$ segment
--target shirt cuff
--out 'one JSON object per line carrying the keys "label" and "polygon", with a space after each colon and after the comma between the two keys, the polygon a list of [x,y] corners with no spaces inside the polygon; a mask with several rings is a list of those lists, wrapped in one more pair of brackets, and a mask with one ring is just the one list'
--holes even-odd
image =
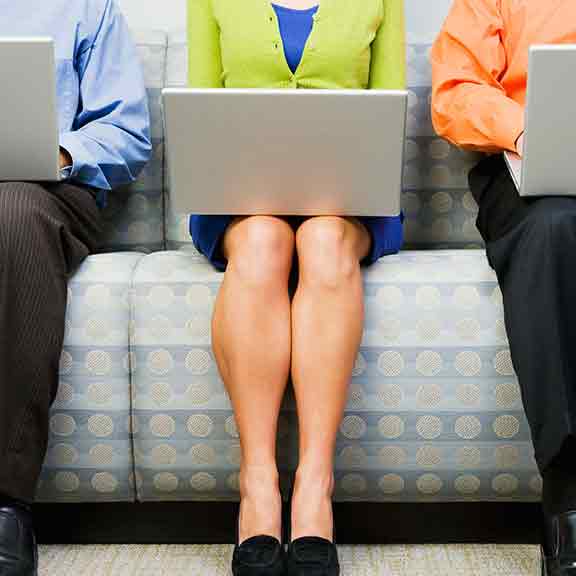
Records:
{"label": "shirt cuff", "polygon": [[503,149],[512,152],[517,153],[516,144],[519,137],[524,132],[525,114],[524,109],[521,105],[514,101],[509,99],[506,105],[502,110],[494,124],[495,135],[494,135],[496,144]]}
{"label": "shirt cuff", "polygon": [[72,179],[92,187],[104,189],[108,189],[109,186],[99,167],[95,162],[93,156],[84,144],[81,132],[65,132],[60,135],[60,146],[69,153],[73,163],[70,168],[64,168],[67,179]]}

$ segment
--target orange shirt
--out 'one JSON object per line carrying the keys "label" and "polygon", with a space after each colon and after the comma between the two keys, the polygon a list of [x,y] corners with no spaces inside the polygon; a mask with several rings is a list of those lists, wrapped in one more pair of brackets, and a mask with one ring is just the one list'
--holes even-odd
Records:
{"label": "orange shirt", "polygon": [[[431,53],[433,77],[432,114],[434,126],[439,135],[461,147],[489,152],[515,149],[515,142],[524,130],[524,109],[527,83],[528,49],[531,44],[576,43],[576,0],[454,0],[453,6]],[[567,70],[567,74],[575,73]]]}

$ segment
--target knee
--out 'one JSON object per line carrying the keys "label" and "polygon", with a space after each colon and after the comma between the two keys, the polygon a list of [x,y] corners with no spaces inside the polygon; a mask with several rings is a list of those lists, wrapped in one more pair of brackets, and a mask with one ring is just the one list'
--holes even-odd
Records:
{"label": "knee", "polygon": [[285,283],[290,273],[294,248],[294,233],[288,223],[277,218],[267,217],[250,217],[240,222],[228,242],[227,249],[230,269],[237,273],[245,283],[255,286],[267,284]]}
{"label": "knee", "polygon": [[337,217],[317,217],[305,221],[298,230],[296,241],[301,277],[304,282],[329,288],[336,288],[349,281],[353,276],[359,272],[359,261],[354,248],[354,241],[347,221]]}

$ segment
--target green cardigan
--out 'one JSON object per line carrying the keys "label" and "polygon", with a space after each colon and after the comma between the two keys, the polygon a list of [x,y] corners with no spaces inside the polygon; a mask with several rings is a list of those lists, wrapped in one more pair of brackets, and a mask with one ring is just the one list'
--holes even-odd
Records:
{"label": "green cardigan", "polygon": [[405,59],[404,0],[320,0],[312,32],[306,44],[301,63],[293,75],[286,61],[276,15],[270,0],[188,0],[189,66],[189,83],[192,87],[358,89],[405,89]]}

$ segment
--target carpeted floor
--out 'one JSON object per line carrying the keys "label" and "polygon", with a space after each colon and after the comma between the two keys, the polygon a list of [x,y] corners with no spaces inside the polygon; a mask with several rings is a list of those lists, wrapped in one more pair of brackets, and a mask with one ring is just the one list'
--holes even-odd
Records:
{"label": "carpeted floor", "polygon": [[[533,546],[506,546],[476,545],[456,546],[340,546],[340,556],[343,576],[539,576],[539,550]],[[232,548],[228,546],[41,546],[40,576],[227,576]]]}

